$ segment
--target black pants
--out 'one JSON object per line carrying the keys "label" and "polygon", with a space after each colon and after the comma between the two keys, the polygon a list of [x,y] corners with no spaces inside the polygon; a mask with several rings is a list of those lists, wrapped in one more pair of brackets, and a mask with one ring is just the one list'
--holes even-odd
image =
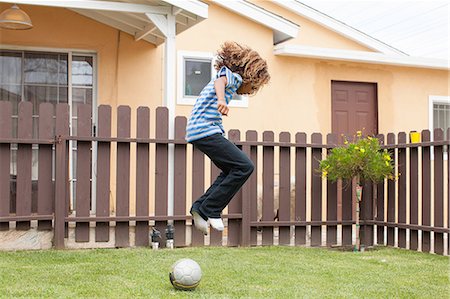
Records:
{"label": "black pants", "polygon": [[249,177],[254,169],[253,162],[234,144],[220,134],[215,134],[192,142],[193,145],[208,156],[215,165],[222,171],[215,181],[205,193],[197,200],[192,205],[191,211],[197,211],[206,221],[208,217],[210,218],[220,218],[222,210],[227,206],[233,197]]}

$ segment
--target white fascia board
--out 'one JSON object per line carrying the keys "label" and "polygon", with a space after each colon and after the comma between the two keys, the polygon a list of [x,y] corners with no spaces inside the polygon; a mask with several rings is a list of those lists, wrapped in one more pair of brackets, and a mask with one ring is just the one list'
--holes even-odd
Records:
{"label": "white fascia board", "polygon": [[186,11],[194,14],[204,19],[208,19],[208,5],[200,1],[196,0],[162,0],[165,2],[169,4],[180,8]]}
{"label": "white fascia board", "polygon": [[281,45],[274,47],[274,55],[283,56],[299,57],[317,59],[332,60],[357,62],[375,64],[393,65],[396,66],[411,67],[446,70],[450,70],[449,60],[440,59],[394,55],[389,55],[381,53],[335,49],[314,47],[297,45]]}
{"label": "white fascia board", "polygon": [[323,26],[335,32],[371,49],[382,53],[389,54],[403,55],[407,56],[407,54],[388,45],[374,38],[355,29],[311,8],[295,0],[271,0],[275,3],[282,7]]}
{"label": "white fascia board", "polygon": [[95,10],[114,11],[120,12],[139,13],[144,13],[167,14],[171,12],[170,7],[162,6],[153,6],[141,4],[125,3],[121,2],[103,1],[81,0],[67,0],[63,1],[55,0],[13,0],[12,2],[9,0],[0,0],[0,2],[5,2],[18,4],[33,5],[56,7],[75,9]]}
{"label": "white fascia board", "polygon": [[[71,9],[74,11],[82,15],[104,24],[120,30],[129,34],[133,36],[137,30],[137,28],[135,25],[131,25],[122,21],[108,16],[95,11],[89,10],[75,9]],[[153,44],[157,45],[161,42],[155,37],[150,35],[146,35],[143,39]]]}
{"label": "white fascia board", "polygon": [[299,30],[299,26],[289,21],[267,11],[251,3],[241,0],[229,0],[225,1],[221,0],[211,0],[216,4],[252,20],[257,23],[261,24],[272,29],[280,32],[292,38],[297,36]]}
{"label": "white fascia board", "polygon": [[168,37],[168,22],[167,17],[161,16],[163,15],[151,14],[146,14],[146,15],[151,22],[163,33],[164,37]]}

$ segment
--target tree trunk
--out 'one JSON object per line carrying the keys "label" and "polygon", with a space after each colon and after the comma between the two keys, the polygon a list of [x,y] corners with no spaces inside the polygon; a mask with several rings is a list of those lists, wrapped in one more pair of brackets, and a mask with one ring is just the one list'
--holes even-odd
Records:
{"label": "tree trunk", "polygon": [[360,184],[360,180],[358,176],[356,179],[356,228],[356,243],[354,249],[354,251],[359,251],[361,250],[360,241],[360,204],[362,197],[362,191],[363,187]]}

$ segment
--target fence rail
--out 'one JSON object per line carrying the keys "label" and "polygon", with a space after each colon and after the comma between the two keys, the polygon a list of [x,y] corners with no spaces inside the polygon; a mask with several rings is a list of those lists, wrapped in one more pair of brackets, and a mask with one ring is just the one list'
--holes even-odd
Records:
{"label": "fence rail", "polygon": [[[146,107],[139,107],[136,112],[135,125],[131,124],[131,109],[127,106],[119,106],[116,113],[117,125],[113,126],[111,106],[98,106],[97,136],[92,136],[91,106],[78,105],[76,135],[69,135],[69,105],[41,103],[37,128],[32,125],[32,103],[24,102],[19,103],[17,136],[12,136],[13,127],[11,103],[0,101],[0,231],[16,230],[30,230],[32,221],[37,221],[37,230],[53,230],[55,248],[65,248],[73,230],[75,243],[113,243],[115,247],[148,246],[152,227],[162,232],[164,247],[164,232],[169,221],[175,226],[175,246],[243,246],[266,245],[349,246],[354,243],[355,223],[355,207],[353,182],[325,182],[317,170],[319,162],[337,144],[338,136],[328,135],[281,132],[277,137],[271,130],[263,132],[259,141],[257,131],[247,131],[243,139],[239,130],[231,130],[227,136],[250,157],[255,165],[255,172],[231,202],[223,216],[227,225],[225,232],[212,231],[207,239],[192,227],[187,205],[204,193],[206,186],[221,172],[199,151],[184,141],[186,117],[175,117],[175,139],[168,139],[169,121],[167,108],[159,107],[154,112],[154,122],[150,122],[151,110]],[[441,254],[448,253],[449,243],[449,167],[448,150],[450,131],[435,130],[432,142],[429,130],[422,130],[420,143],[411,143],[405,132],[376,136],[395,158],[397,172],[401,173],[397,181],[388,181],[374,186],[370,183],[365,183],[361,207],[361,242],[366,246],[381,244]],[[169,149],[172,145],[174,164],[174,209],[170,216],[168,212]],[[76,181],[72,191],[69,183],[69,171],[71,167]],[[76,143],[76,159],[70,159],[71,143]],[[117,128],[116,134],[112,134],[111,127]],[[150,136],[153,123],[155,134]],[[132,126],[136,135],[131,136]]]}

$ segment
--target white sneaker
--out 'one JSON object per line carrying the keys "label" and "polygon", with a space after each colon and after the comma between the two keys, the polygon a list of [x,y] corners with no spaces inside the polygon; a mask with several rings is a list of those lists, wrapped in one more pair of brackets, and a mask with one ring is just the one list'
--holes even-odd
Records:
{"label": "white sneaker", "polygon": [[208,218],[208,220],[212,227],[213,228],[218,231],[222,231],[224,230],[224,226],[223,222],[221,218]]}
{"label": "white sneaker", "polygon": [[193,211],[192,213],[195,227],[206,235],[208,234],[208,224],[197,212]]}

